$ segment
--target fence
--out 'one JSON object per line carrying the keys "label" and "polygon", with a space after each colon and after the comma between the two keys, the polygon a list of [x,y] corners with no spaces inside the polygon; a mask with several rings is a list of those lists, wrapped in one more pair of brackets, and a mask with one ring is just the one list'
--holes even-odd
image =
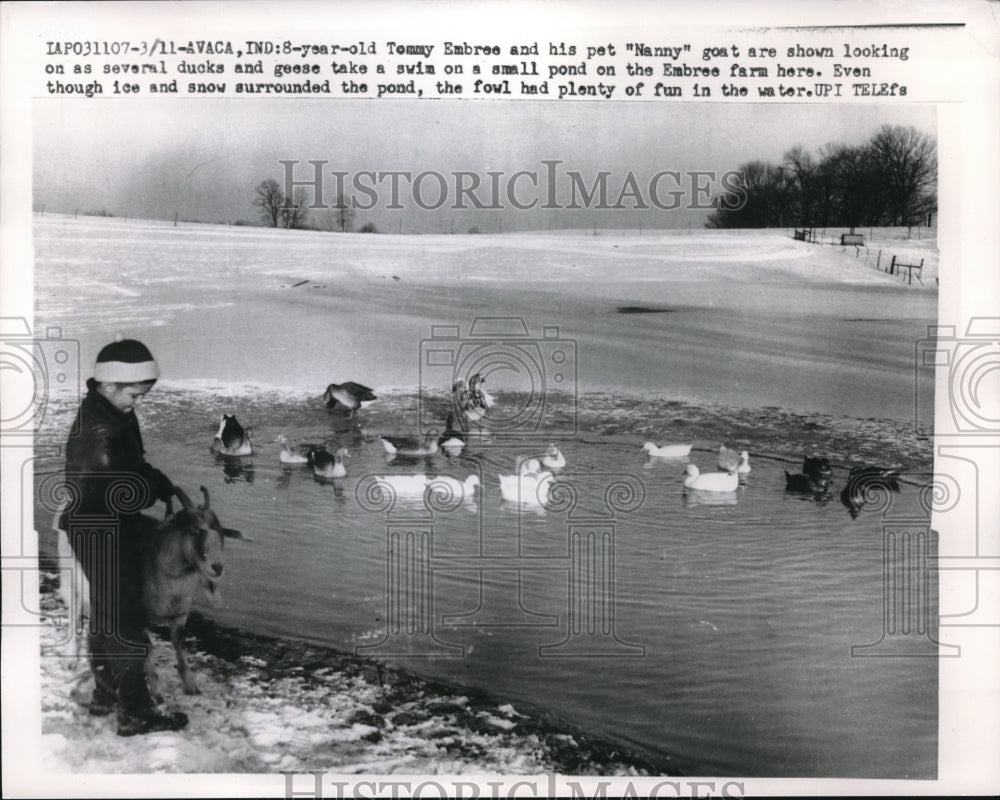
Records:
{"label": "fence", "polygon": [[921,258],[919,264],[915,264],[903,262],[900,257],[880,249],[876,251],[864,246],[856,246],[855,258],[863,258],[868,265],[885,272],[890,275],[898,275],[902,278],[905,272],[907,283],[911,285],[914,277],[923,285],[922,274],[925,259]]}

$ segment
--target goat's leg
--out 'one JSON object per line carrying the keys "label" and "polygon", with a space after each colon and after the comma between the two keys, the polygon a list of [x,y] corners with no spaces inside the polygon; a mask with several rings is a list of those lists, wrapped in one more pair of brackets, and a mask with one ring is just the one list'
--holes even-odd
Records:
{"label": "goat's leg", "polygon": [[200,693],[187,661],[184,649],[184,637],[186,618],[170,626],[171,638],[177,657],[177,666],[185,694],[191,695]]}
{"label": "goat's leg", "polygon": [[165,698],[159,690],[159,684],[158,677],[153,660],[153,648],[151,646],[144,665],[146,681],[149,692],[155,703],[163,703]]}

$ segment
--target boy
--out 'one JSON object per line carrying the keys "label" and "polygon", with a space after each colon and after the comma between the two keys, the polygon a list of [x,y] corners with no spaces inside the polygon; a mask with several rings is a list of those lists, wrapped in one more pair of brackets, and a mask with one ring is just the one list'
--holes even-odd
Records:
{"label": "boy", "polygon": [[116,711],[118,735],[125,736],[184,728],[188,718],[182,713],[164,714],[157,711],[145,680],[145,661],[149,645],[146,616],[142,603],[140,542],[153,521],[138,512],[159,500],[167,501],[175,490],[168,478],[145,461],[142,441],[134,407],[159,378],[159,368],[150,351],[139,341],[120,338],[100,350],[86,396],[82,401],[66,447],[66,479],[74,496],[59,521],[89,582],[91,613],[88,643],[95,688],[89,711],[97,717]]}

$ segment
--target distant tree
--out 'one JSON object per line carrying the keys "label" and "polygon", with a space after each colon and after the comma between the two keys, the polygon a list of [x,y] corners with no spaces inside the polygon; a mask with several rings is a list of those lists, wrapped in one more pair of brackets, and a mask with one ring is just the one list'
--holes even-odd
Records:
{"label": "distant tree", "polygon": [[796,197],[795,179],[783,168],[758,160],[741,165],[737,170],[735,190],[747,199],[740,208],[732,209],[721,207],[710,215],[706,226],[712,228],[744,228],[785,227],[795,216]]}
{"label": "distant tree", "polygon": [[798,224],[804,227],[815,225],[816,207],[819,197],[814,185],[817,179],[816,166],[811,155],[801,146],[797,145],[784,154],[784,166],[794,177],[797,184],[795,194],[798,207]]}
{"label": "distant tree", "polygon": [[283,218],[282,209],[285,203],[285,198],[277,181],[273,179],[266,179],[256,186],[253,205],[259,208],[259,212],[266,225],[270,227],[278,227]]}
{"label": "distant tree", "polygon": [[468,233],[471,234],[480,234],[481,230],[476,226],[473,226],[468,229]]}
{"label": "distant tree", "polygon": [[370,222],[367,222],[359,228],[359,233],[377,233],[376,227],[374,223]]}
{"label": "distant tree", "polygon": [[709,228],[758,227],[785,227],[793,222],[803,226],[891,226],[925,224],[937,209],[937,176],[936,143],[933,138],[912,128],[885,125],[867,143],[859,145],[828,144],[814,157],[799,145],[784,153],[782,166],[775,166],[763,161],[751,161],[738,167],[736,184],[726,187],[746,201],[738,207],[726,204],[726,195],[715,198],[715,210],[705,224]]}
{"label": "distant tree", "polygon": [[936,143],[930,136],[920,133],[913,127],[883,125],[870,142],[872,162],[883,190],[885,224],[896,226],[918,223],[927,216],[928,211],[936,209],[936,190],[937,170]]}
{"label": "distant tree", "polygon": [[338,194],[337,200],[332,209],[332,216],[334,225],[333,229],[342,232],[351,232],[354,218],[354,210],[347,199],[342,195]]}
{"label": "distant tree", "polygon": [[303,229],[307,227],[308,214],[309,210],[306,204],[306,195],[304,187],[299,187],[295,191],[291,200],[284,198],[281,208],[281,219],[284,227],[290,229]]}
{"label": "distant tree", "polygon": [[866,224],[880,224],[879,207],[881,203],[879,184],[872,171],[871,154],[867,147],[839,145],[828,148],[825,162],[831,176],[834,212],[831,224],[853,228]]}

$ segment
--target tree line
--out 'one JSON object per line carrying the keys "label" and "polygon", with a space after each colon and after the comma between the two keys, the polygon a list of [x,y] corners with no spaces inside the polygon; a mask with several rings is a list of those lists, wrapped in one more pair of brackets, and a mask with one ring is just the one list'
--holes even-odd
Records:
{"label": "tree line", "polygon": [[[343,232],[352,232],[354,223],[354,210],[349,201],[339,194],[333,208],[328,209],[324,219],[318,220],[311,218],[304,186],[296,189],[291,197],[285,195],[279,183],[274,179],[265,179],[255,189],[253,204],[265,226],[278,228],[324,230]],[[376,233],[375,225],[369,222],[359,228],[360,233]]]}
{"label": "tree line", "polygon": [[[741,165],[730,193],[715,199],[715,209],[705,225],[710,228],[821,227],[904,226],[928,224],[937,209],[937,160],[935,139],[910,127],[884,125],[865,143],[860,145],[828,144],[813,155],[799,145],[785,153],[781,165],[758,160]],[[743,203],[733,202],[737,196]]]}

